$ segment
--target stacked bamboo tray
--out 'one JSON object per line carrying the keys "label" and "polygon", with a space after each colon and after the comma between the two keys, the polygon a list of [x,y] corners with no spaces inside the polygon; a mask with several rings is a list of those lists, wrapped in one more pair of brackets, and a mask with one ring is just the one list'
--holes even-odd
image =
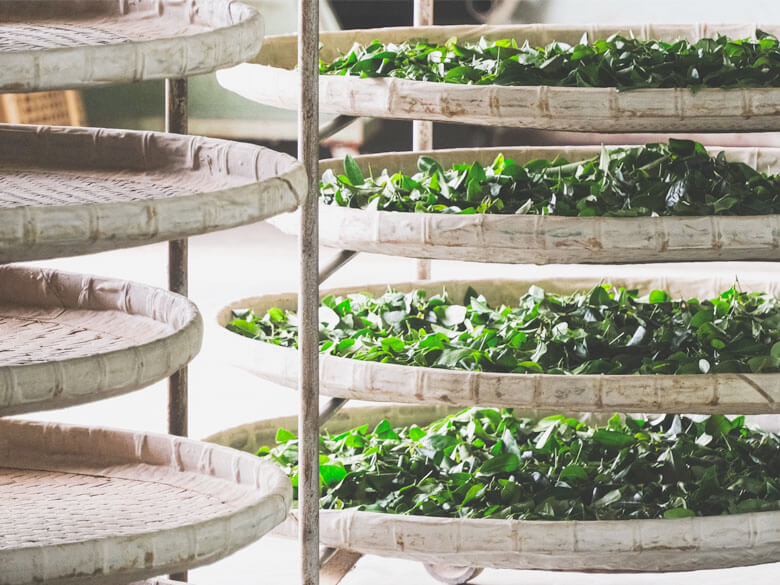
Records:
{"label": "stacked bamboo tray", "polygon": [[[540,522],[444,519],[330,510],[321,512],[320,542],[329,547],[454,566],[603,571],[670,571],[739,566],[780,561],[780,513],[670,520],[587,522]],[[470,216],[368,211],[321,206],[323,243],[351,250],[426,258],[514,263],[604,263],[778,259],[780,217],[720,218],[582,218],[474,215]],[[619,92],[615,89],[455,85],[398,79],[320,76],[320,110],[339,114],[584,131],[763,131],[780,129],[780,89],[647,89]],[[323,356],[319,366],[323,392],[336,397],[424,404],[509,406],[527,408],[555,408],[607,412],[633,410],[652,412],[778,413],[780,375],[622,376],[565,376],[472,373],[380,364]],[[554,40],[575,43],[586,33],[593,40],[620,33],[643,39],[696,39],[718,33],[736,37],[753,36],[757,26],[682,26],[568,27],[533,25],[490,27],[431,27],[362,30],[323,34],[321,56],[325,61],[349,50],[354,43],[395,42],[424,38],[431,41],[513,38],[537,46]],[[218,73],[219,81],[228,89],[261,103],[290,108],[298,104],[295,36],[269,37],[258,55],[248,63]],[[226,331],[223,336],[243,365],[257,375],[292,387],[296,386],[295,350],[266,346]],[[354,158],[362,171],[386,169],[409,171],[420,154],[439,158],[443,163],[493,160],[496,150],[377,154]],[[684,279],[669,283],[659,276],[628,283],[647,292],[655,287],[672,287],[674,293],[684,297],[713,293],[729,279]],[[295,309],[294,296],[284,294],[234,301],[220,313],[218,320],[224,327],[233,308],[251,308],[262,313],[271,306]],[[513,149],[502,150],[520,162],[541,156],[582,160],[594,154],[589,148]],[[264,442],[272,422],[214,437],[219,442],[253,449]],[[776,149],[731,149],[726,156],[778,173]],[[478,284],[495,303],[518,297],[531,282],[505,281]],[[453,295],[470,283],[417,282],[392,285],[401,292],[420,287],[440,291],[443,283]],[[598,282],[559,278],[542,284],[550,291],[589,288]],[[478,573],[477,569],[438,574],[447,583],[465,583]],[[322,295],[384,290],[384,286],[322,291]],[[340,169],[343,161],[323,161],[319,170]],[[763,281],[754,286],[778,294],[777,283]],[[368,423],[375,412],[349,420],[349,424]],[[431,420],[430,407],[422,407],[417,422]],[[760,29],[778,35],[780,26],[758,25]],[[407,411],[399,424],[412,421]],[[256,359],[260,350],[268,359]]]}
{"label": "stacked bamboo tray", "polygon": [[[213,562],[260,538],[285,518],[291,504],[291,482],[277,469],[245,454],[175,436],[0,419],[0,585],[24,585],[44,582],[50,585],[114,584],[149,578]],[[295,159],[260,147],[180,135],[82,128],[0,125],[0,264],[96,252],[180,238],[258,221],[298,206],[306,192],[306,175]],[[14,265],[0,265],[0,416],[66,407],[136,390],[177,372],[198,353],[203,332],[201,314],[186,297],[137,283]],[[142,79],[180,78],[239,63],[257,52],[263,39],[263,20],[255,10],[230,0],[64,0],[57,2],[0,0],[0,92],[25,92],[133,82]]]}

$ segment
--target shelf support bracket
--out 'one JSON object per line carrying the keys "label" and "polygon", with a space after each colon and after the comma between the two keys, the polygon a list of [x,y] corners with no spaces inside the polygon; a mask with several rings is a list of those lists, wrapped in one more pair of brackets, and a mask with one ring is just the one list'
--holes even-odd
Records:
{"label": "shelf support bracket", "polygon": [[342,549],[326,548],[320,557],[320,581],[321,585],[338,585],[345,576],[354,568],[356,564],[363,555],[357,552]]}

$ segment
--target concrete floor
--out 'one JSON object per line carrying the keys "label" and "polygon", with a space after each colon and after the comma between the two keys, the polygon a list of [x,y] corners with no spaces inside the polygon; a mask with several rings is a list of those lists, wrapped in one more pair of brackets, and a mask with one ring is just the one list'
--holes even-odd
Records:
{"label": "concrete floor", "polygon": [[[296,290],[298,265],[294,238],[282,234],[266,223],[191,239],[190,254],[191,271],[190,295],[202,311],[206,327],[203,351],[190,365],[190,435],[197,438],[258,419],[294,414],[298,399],[292,391],[261,381],[229,364],[229,358],[215,341],[215,312],[229,301],[271,291]],[[650,574],[604,575],[524,571],[488,570],[472,582],[476,585],[506,585],[518,583],[529,585],[650,585],[737,584],[774,585],[780,582],[780,563],[755,567],[659,575]],[[190,572],[190,582],[201,585],[289,585],[298,584],[297,545],[292,541],[268,537],[222,561]],[[104,401],[57,411],[34,414],[23,418],[165,432],[166,393],[164,382],[138,392]],[[435,262],[432,277],[439,279],[472,277],[519,276],[591,275],[597,280],[613,270],[627,270],[637,274],[648,270],[661,270],[666,274],[699,271],[703,274],[741,274],[745,271],[776,274],[776,266],[768,263],[646,266],[607,269],[599,266],[561,266],[543,267]],[[154,245],[140,248],[38,263],[66,270],[118,277],[165,286],[166,245]],[[366,556],[342,582],[346,585],[369,583],[373,585],[435,584],[420,563]],[[333,286],[409,280],[414,274],[414,260],[362,254],[327,282]],[[766,417],[767,426],[778,426],[777,418]],[[322,250],[322,259],[327,259],[334,251]]]}

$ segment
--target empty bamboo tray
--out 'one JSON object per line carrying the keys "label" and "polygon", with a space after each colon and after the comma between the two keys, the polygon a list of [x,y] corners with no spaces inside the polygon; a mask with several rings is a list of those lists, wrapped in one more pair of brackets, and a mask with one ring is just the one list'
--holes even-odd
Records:
{"label": "empty bamboo tray", "polygon": [[[366,210],[320,204],[320,241],[323,245],[356,251],[421,258],[502,263],[619,263],[734,260],[776,260],[780,252],[780,215],[745,216],[582,217],[540,215],[431,213]],[[536,159],[554,160],[558,155],[572,162],[599,156],[600,149],[592,147],[538,147],[516,148],[462,149],[407,153],[390,153],[359,156],[354,159],[366,176],[377,176],[384,169],[411,175],[417,172],[417,161],[420,156],[432,156],[446,168],[457,163],[490,165],[499,153],[520,164]],[[729,161],[745,163],[765,173],[780,174],[780,148],[710,148],[712,155],[723,151]],[[281,215],[270,220],[287,233],[298,233],[298,215]],[[320,173],[331,170],[337,175],[344,173],[343,159],[333,159],[320,162]]]}
{"label": "empty bamboo tray", "polygon": [[284,519],[290,507],[292,494],[290,481],[277,467],[247,454],[178,437],[106,429],[74,427],[48,423],[0,420],[0,572],[0,585],[87,585],[123,583],[211,563],[260,538]]}
{"label": "empty bamboo tray", "polygon": [[[319,81],[320,109],[324,112],[398,119],[420,119],[449,122],[564,130],[615,132],[620,131],[767,131],[780,129],[780,88],[732,89],[703,88],[694,92],[688,89],[645,89],[618,91],[614,88],[594,88],[534,86],[465,85],[417,81],[398,78],[360,78],[356,76],[321,75]],[[780,27],[769,25],[658,25],[639,24],[619,26],[580,25],[535,25],[400,27],[344,31],[320,34],[321,58],[327,62],[349,52],[354,43],[369,44],[375,40],[387,43],[399,43],[413,38],[442,43],[455,36],[460,42],[511,38],[537,46],[556,41],[577,45],[585,32],[591,42],[618,33],[646,40],[692,40],[724,33],[733,38],[753,37],[757,28],[773,34],[780,32]],[[259,54],[249,62],[218,72],[218,79],[224,87],[254,101],[283,108],[296,108],[298,103],[297,40],[295,35],[268,36]]]}
{"label": "empty bamboo tray", "polygon": [[0,416],[58,408],[101,399],[139,389],[170,375],[188,363],[199,352],[202,336],[202,320],[194,304],[184,297],[167,291],[135,283],[19,266],[0,266]]}
{"label": "empty bamboo tray", "polygon": [[0,92],[26,92],[50,89],[62,89],[172,77],[179,78],[213,71],[218,68],[241,63],[259,50],[264,32],[263,19],[255,9],[232,0],[74,0],[41,1],[0,0]]}
{"label": "empty bamboo tray", "polygon": [[[443,518],[363,512],[348,510],[320,510],[320,542],[324,546],[383,556],[417,560],[425,563],[463,567],[573,571],[624,572],[642,571],[655,572],[683,571],[752,565],[780,561],[780,512],[770,512],[677,519],[606,521],[537,521]],[[425,425],[451,412],[440,407],[381,407],[344,409],[323,427],[334,435],[364,424],[375,425],[386,417],[393,426]],[[277,428],[294,428],[296,418],[288,417],[263,421],[218,433],[206,440],[253,452],[261,445],[274,446]],[[293,510],[276,532],[293,537],[297,531],[297,510]]]}
{"label": "empty bamboo tray", "polygon": [[295,210],[305,196],[307,180],[302,165],[291,157],[259,146],[191,136],[145,132],[40,126],[0,126],[0,263],[75,255],[164,241],[256,222],[282,212]]}
{"label": "empty bamboo tray", "polygon": [[[320,389],[323,394],[341,398],[421,404],[476,405],[515,408],[545,408],[602,412],[678,412],[755,414],[780,412],[780,374],[726,373],[722,374],[648,375],[574,375],[495,373],[408,366],[345,358],[320,353],[319,365]],[[271,307],[296,310],[297,293],[278,293],[232,302],[217,315],[223,342],[234,364],[264,379],[292,388],[298,387],[298,350],[254,340],[223,328],[232,320],[232,309],[250,309],[261,317]],[[431,296],[446,290],[451,299],[462,299],[470,286],[483,295],[491,306],[512,305],[534,284],[553,294],[591,290],[600,281],[586,278],[560,277],[547,280],[430,281],[384,285],[354,286],[320,291],[321,296],[363,293],[380,296],[390,287],[401,292],[422,288]],[[726,277],[667,277],[659,274],[634,278],[622,277],[603,279],[609,283],[646,294],[655,289],[667,290],[674,298],[712,298],[734,285],[734,280]],[[741,290],[780,294],[780,283],[775,280],[739,279]]]}

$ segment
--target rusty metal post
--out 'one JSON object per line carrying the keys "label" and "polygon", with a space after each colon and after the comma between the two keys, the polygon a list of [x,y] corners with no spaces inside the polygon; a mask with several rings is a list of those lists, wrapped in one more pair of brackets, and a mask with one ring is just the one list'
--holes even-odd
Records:
{"label": "rusty metal post", "polygon": [[299,384],[299,483],[298,487],[299,509],[299,538],[301,585],[319,585],[319,458],[318,449],[319,385],[318,262],[318,203],[319,115],[318,83],[319,7],[318,0],[299,0],[298,62],[301,82],[298,115],[298,156],[306,170],[309,183],[306,199],[301,207],[299,246],[301,272],[298,303],[299,313],[299,351],[300,361]]}
{"label": "rusty metal post", "polygon": [[[415,120],[413,123],[413,151],[429,150],[433,149],[433,123],[429,121],[423,121]],[[414,0],[414,17],[413,22],[415,27],[433,25],[434,4],[434,0]],[[417,262],[417,280],[429,280],[431,277],[431,263],[430,259],[419,259]]]}
{"label": "rusty metal post", "polygon": [[[187,436],[188,430],[188,373],[186,365],[168,379],[168,432],[173,435]],[[165,132],[187,134],[188,130],[188,113],[187,90],[188,84],[186,79],[165,79]],[[186,296],[188,292],[188,241],[184,239],[170,241],[168,248],[168,278],[170,290]],[[172,580],[187,581],[187,571],[169,575]]]}

